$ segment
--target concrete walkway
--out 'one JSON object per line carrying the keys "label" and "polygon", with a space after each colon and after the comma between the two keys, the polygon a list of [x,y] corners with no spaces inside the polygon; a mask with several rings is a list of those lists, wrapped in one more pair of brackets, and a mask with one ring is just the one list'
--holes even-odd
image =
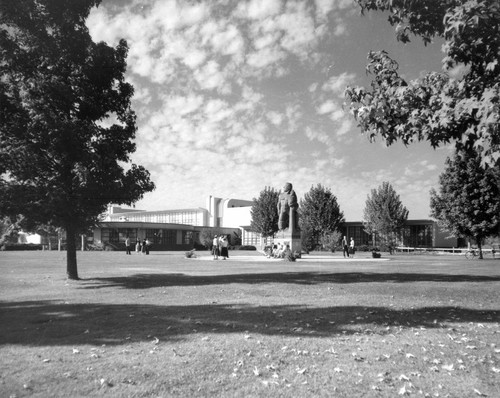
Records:
{"label": "concrete walkway", "polygon": [[[302,258],[297,259],[296,262],[343,262],[348,263],[349,261],[364,262],[372,262],[389,261],[389,258],[380,258],[364,257],[344,258],[339,256],[321,255],[303,255]],[[283,259],[268,258],[263,255],[259,256],[257,255],[233,255],[232,257],[230,252],[230,257],[228,260],[232,261],[245,262],[261,262],[265,261],[274,262],[283,262]],[[218,260],[213,260],[213,255],[209,255],[205,256],[199,256],[195,258],[195,260],[210,261],[226,261],[221,258]]]}

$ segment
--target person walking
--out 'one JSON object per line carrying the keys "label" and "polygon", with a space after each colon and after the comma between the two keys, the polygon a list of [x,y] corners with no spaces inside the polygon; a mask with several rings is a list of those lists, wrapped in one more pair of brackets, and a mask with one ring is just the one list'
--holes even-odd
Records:
{"label": "person walking", "polygon": [[130,255],[131,254],[130,247],[130,238],[127,236],[125,240],[126,252],[127,255]]}
{"label": "person walking", "polygon": [[220,254],[223,258],[223,260],[226,260],[226,258],[229,258],[228,251],[228,241],[226,236],[222,235],[220,238]]}
{"label": "person walking", "polygon": [[138,255],[141,251],[141,244],[139,239],[138,239],[135,246],[135,250]]}
{"label": "person walking", "polygon": [[355,243],[353,238],[351,236],[349,251],[350,256],[353,257],[354,257],[355,251]]}
{"label": "person walking", "polygon": [[342,243],[343,250],[343,254],[344,258],[349,258],[349,249],[347,240],[346,236],[343,236]]}
{"label": "person walking", "polygon": [[212,246],[212,250],[213,258],[214,260],[218,260],[219,252],[219,245],[218,236],[216,235],[215,234],[213,239]]}

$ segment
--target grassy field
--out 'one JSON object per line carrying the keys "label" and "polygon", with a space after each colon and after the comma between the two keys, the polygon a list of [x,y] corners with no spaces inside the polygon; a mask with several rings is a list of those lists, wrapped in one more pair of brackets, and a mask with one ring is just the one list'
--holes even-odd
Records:
{"label": "grassy field", "polygon": [[361,254],[354,259],[311,257],[293,263],[270,260],[251,252],[231,252],[228,261],[208,261],[208,252],[201,253],[206,258],[186,259],[183,252],[153,252],[148,256],[110,252],[78,252],[80,282],[65,279],[65,252],[0,252],[0,397],[81,397],[86,396],[131,397],[209,396],[226,397],[395,397],[399,396],[446,397],[500,397],[500,260],[468,261],[462,257],[411,255],[395,255],[378,261]]}

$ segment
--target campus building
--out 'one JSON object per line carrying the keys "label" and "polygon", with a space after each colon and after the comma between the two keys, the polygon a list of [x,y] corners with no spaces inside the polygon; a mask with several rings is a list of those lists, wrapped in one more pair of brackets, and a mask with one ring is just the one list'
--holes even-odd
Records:
{"label": "campus building", "polygon": [[[414,248],[443,248],[460,247],[466,245],[465,240],[449,237],[449,234],[439,228],[437,222],[427,219],[419,220],[407,220],[404,227],[401,232],[402,246]],[[361,221],[354,222],[345,222],[342,231],[343,234],[349,238],[353,237],[357,247],[363,246],[374,247],[380,247],[382,244],[380,237],[375,234],[373,235],[367,233]]]}
{"label": "campus building", "polygon": [[110,206],[98,226],[93,232],[93,242],[99,244],[107,244],[117,247],[123,247],[127,235],[133,243],[147,239],[151,242],[153,250],[189,250],[200,245],[200,234],[204,231],[218,232],[228,235],[230,242],[234,243],[238,237],[245,244],[258,245],[260,236],[249,230],[251,217],[250,212],[253,201],[233,199],[225,199],[209,196],[206,202],[208,208],[195,208],[168,210],[150,211],[123,208],[116,206]]}
{"label": "campus building", "polygon": [[[271,243],[269,239],[264,239],[257,233],[251,230],[251,211],[252,201],[235,199],[226,199],[209,196],[206,201],[206,208],[195,208],[153,211],[127,209],[111,205],[98,227],[94,230],[93,237],[94,243],[110,244],[119,247],[123,245],[127,235],[132,241],[148,239],[153,244],[153,250],[188,250],[198,246],[200,241],[200,234],[204,231],[217,231],[228,235],[232,245],[236,239],[240,239],[242,245],[250,245],[258,247]],[[465,242],[455,238],[449,238],[447,234],[440,229],[434,220],[408,220],[402,232],[402,242],[404,246],[415,248],[448,248],[464,246]],[[356,246],[367,246],[372,247],[381,245],[380,239],[376,236],[369,235],[365,230],[361,221],[349,221],[344,224],[343,235],[354,238]]]}

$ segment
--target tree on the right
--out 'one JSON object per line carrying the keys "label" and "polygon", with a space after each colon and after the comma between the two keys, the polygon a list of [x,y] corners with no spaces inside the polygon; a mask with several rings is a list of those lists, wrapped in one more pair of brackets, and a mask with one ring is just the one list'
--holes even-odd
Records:
{"label": "tree on the right", "polygon": [[473,149],[481,158],[482,166],[500,166],[500,3],[496,0],[422,0],[418,1],[396,0],[356,0],[363,12],[375,10],[387,12],[389,23],[394,26],[398,40],[404,43],[409,42],[411,34],[421,38],[428,45],[436,36],[444,40],[443,49],[442,72],[430,72],[415,80],[407,81],[398,73],[398,64],[385,51],[371,52],[368,57],[367,73],[374,76],[370,90],[360,87],[346,87],[346,103],[361,129],[373,140],[377,136],[382,137],[389,145],[400,139],[405,145],[415,141],[427,140],[434,148],[453,141],[458,149]]}
{"label": "tree on the right", "polygon": [[483,259],[482,250],[482,243],[485,238],[499,234],[500,230],[500,169],[491,167],[485,170],[481,165],[480,156],[473,152],[460,152],[455,154],[453,158],[447,158],[446,167],[439,179],[439,191],[432,189],[430,195],[431,216],[437,219],[440,224],[454,236],[472,238],[476,243],[479,250],[479,258]]}

